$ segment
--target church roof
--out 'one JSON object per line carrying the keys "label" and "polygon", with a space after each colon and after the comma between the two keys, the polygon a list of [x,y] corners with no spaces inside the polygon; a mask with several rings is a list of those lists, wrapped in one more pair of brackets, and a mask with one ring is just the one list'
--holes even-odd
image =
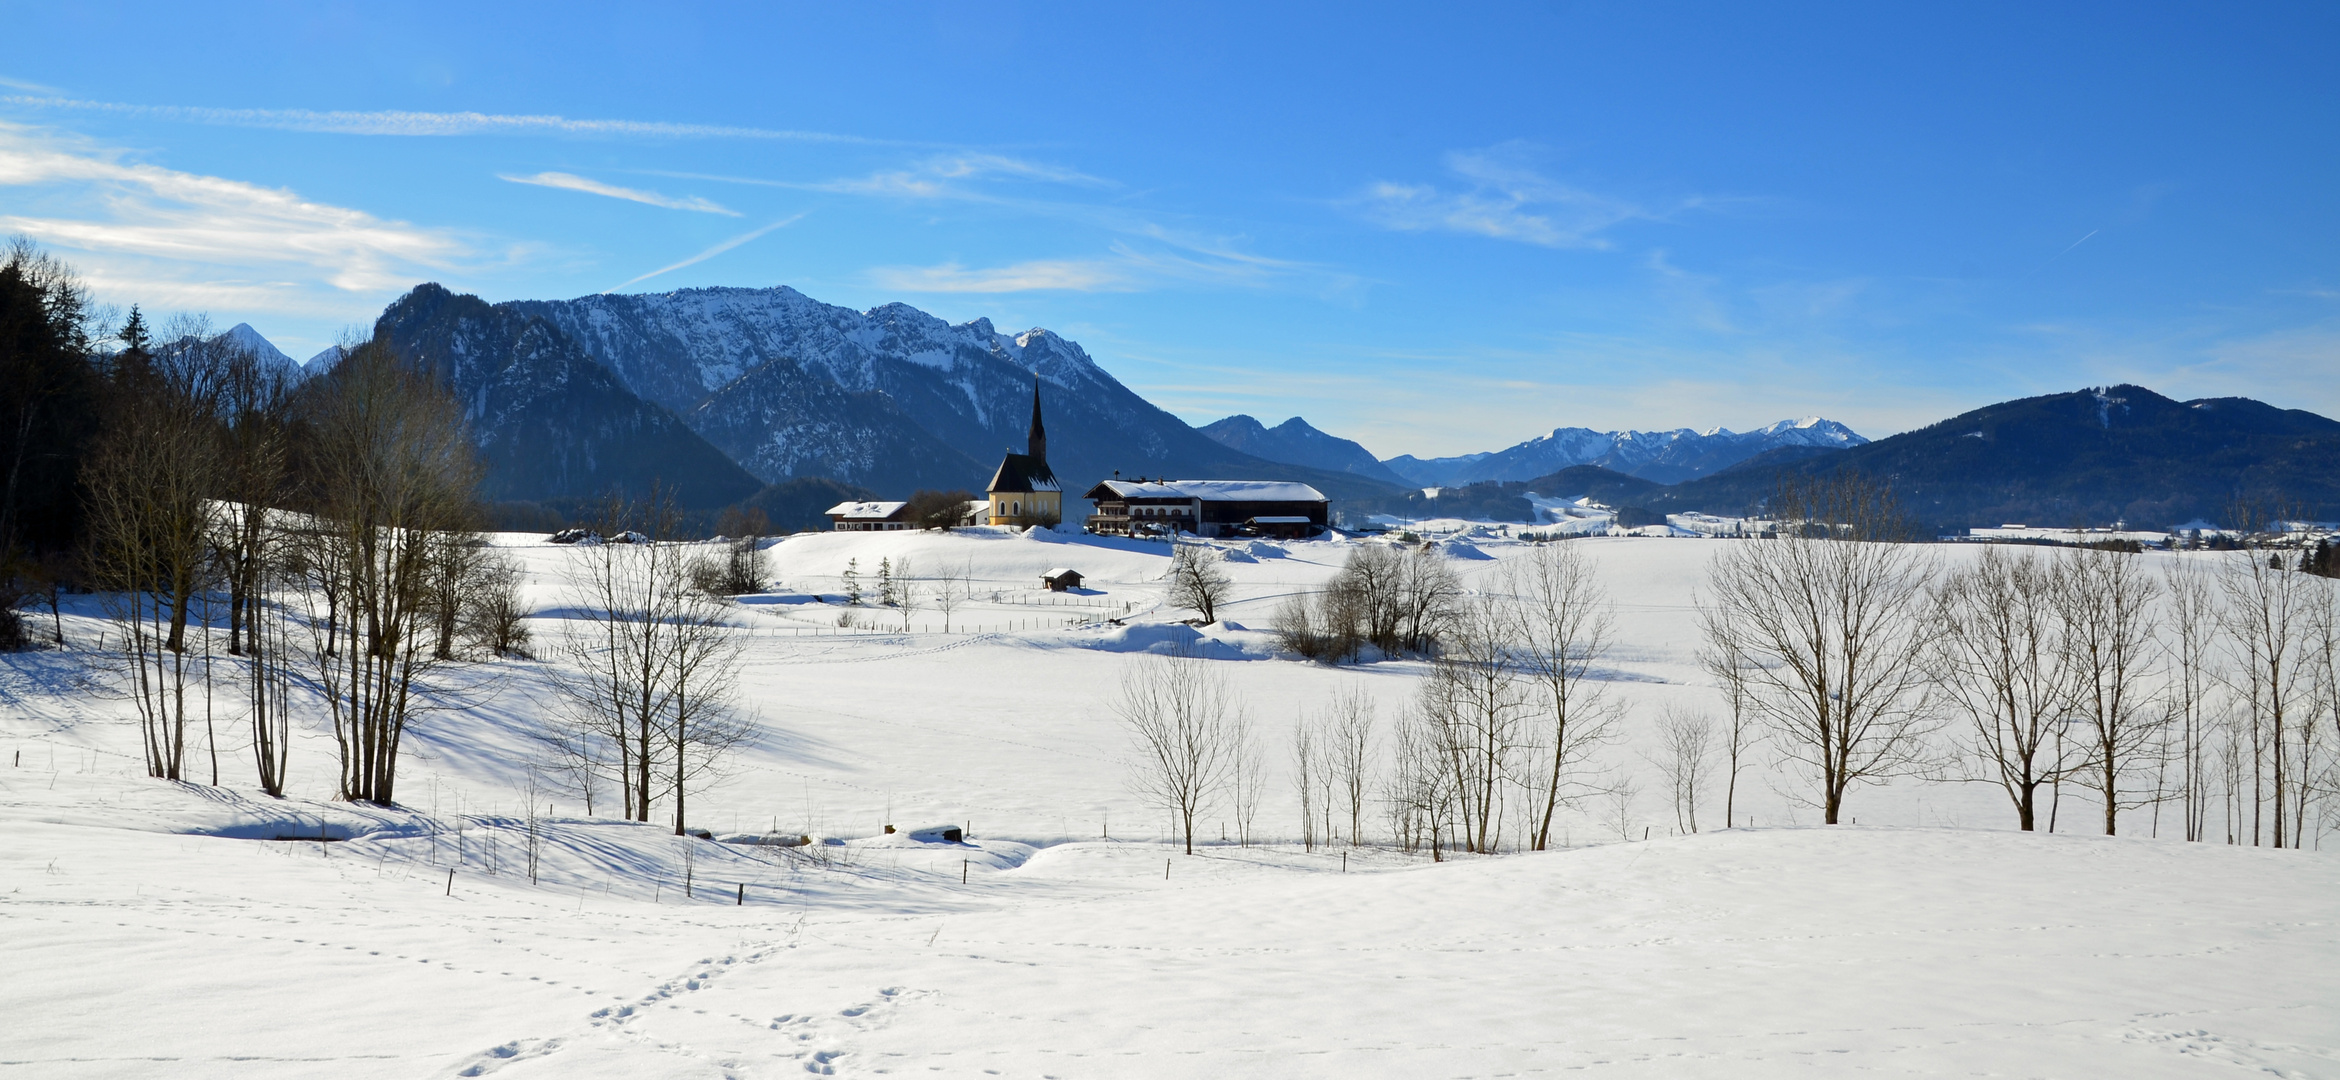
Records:
{"label": "church roof", "polygon": [[1061,490],[1061,485],[1044,459],[1028,454],[1007,453],[1004,457],[986,490],[992,493],[1055,492]]}

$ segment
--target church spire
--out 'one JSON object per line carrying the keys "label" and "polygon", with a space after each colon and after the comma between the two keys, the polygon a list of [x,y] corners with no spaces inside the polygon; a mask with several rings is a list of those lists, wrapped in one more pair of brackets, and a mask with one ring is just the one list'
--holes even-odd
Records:
{"label": "church spire", "polygon": [[1040,379],[1035,371],[1032,415],[1028,438],[1027,455],[1041,462],[1046,462],[1046,437],[1042,421],[1040,398]]}

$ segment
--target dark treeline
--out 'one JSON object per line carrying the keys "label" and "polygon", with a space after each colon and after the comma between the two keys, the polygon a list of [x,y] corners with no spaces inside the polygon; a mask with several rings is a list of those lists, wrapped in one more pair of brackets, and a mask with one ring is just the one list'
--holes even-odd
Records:
{"label": "dark treeline", "polygon": [[[156,331],[135,306],[118,325],[106,325],[65,265],[19,240],[0,264],[0,466],[0,648],[66,644],[60,594],[86,591],[102,598],[109,622],[100,652],[120,660],[144,736],[147,770],[159,779],[196,780],[198,734],[217,784],[222,723],[240,724],[262,789],[284,792],[289,696],[323,713],[339,751],[341,798],[393,802],[400,741],[435,667],[470,656],[512,655],[524,649],[514,571],[480,541],[479,459],[449,392],[374,341],[348,342],[336,367],[313,376],[265,361],[191,317]],[[46,603],[49,626],[28,622],[23,611]]]}

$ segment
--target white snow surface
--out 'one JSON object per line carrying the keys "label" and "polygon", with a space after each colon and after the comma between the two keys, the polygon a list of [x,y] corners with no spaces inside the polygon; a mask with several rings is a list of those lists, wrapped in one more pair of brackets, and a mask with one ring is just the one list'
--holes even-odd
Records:
{"label": "white snow surface", "polygon": [[[935,533],[811,534],[772,545],[778,583],[735,609],[753,639],[740,690],[766,726],[723,786],[694,797],[695,824],[723,835],[815,840],[801,847],[680,841],[667,823],[619,823],[554,794],[537,882],[525,876],[519,797],[536,723],[555,703],[548,661],[465,666],[466,707],[417,719],[396,810],[332,803],[330,739],[313,724],[299,734],[286,801],[253,792],[232,701],[220,703],[221,787],[144,779],[129,710],[92,645],[105,627],[95,604],[67,605],[68,650],[0,658],[0,1077],[754,1077],[907,1074],[1085,1077],[2014,1075],[2063,1076],[2340,1075],[2340,862],[2330,855],[2157,841],[2148,810],[2123,816],[2124,837],[2014,834],[2003,798],[1979,786],[1904,782],[1852,793],[1854,825],[1820,828],[1767,758],[1740,777],[1737,828],[1719,832],[1719,792],[1699,809],[1706,833],[1680,836],[1645,757],[1661,705],[1716,706],[1697,668],[1694,591],[1719,540],[1579,538],[1619,605],[1619,636],[1601,674],[1634,721],[1599,764],[1649,792],[1621,823],[1591,804],[1567,817],[1564,849],[1435,863],[1374,847],[1300,849],[1284,756],[1295,717],[1346,686],[1378,700],[1386,727],[1422,669],[1410,661],[1332,669],[1278,656],[1266,627],[1283,598],[1328,579],[1348,542],[1249,542],[1219,624],[1196,628],[1159,599],[1168,544],[981,527]],[[1177,645],[1220,661],[1272,750],[1263,844],[1178,854],[1125,782],[1126,742],[1109,706],[1124,666]],[[835,628],[847,565],[868,578],[882,560],[914,579],[963,574],[976,588],[945,634],[937,611],[859,610],[860,632]],[[549,656],[565,616],[561,566],[588,553],[514,534],[497,540],[530,570],[537,640]],[[1464,582],[1482,588],[1526,545],[1470,527]],[[1082,594],[1045,593],[1038,574],[1062,566],[1085,575]],[[965,845],[881,831],[969,824]]]}

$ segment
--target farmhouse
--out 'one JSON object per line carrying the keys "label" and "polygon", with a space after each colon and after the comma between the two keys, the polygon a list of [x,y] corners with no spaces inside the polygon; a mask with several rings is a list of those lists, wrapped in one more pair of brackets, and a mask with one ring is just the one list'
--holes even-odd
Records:
{"label": "farmhouse", "polygon": [[907,502],[893,501],[848,501],[832,507],[826,511],[834,531],[896,531],[912,529],[915,525],[909,519]]}
{"label": "farmhouse", "polygon": [[1162,535],[1178,532],[1210,537],[1253,535],[1298,538],[1322,533],[1329,521],[1329,500],[1312,486],[1296,482],[1236,480],[1104,480],[1085,494],[1097,510],[1085,520],[1089,532],[1112,535]]}
{"label": "farmhouse", "polygon": [[1006,453],[987,489],[989,499],[988,520],[991,524],[1019,527],[1054,526],[1062,520],[1061,486],[1046,461],[1046,438],[1042,421],[1038,378],[1035,374],[1032,416],[1028,433],[1027,450],[1025,454]]}

